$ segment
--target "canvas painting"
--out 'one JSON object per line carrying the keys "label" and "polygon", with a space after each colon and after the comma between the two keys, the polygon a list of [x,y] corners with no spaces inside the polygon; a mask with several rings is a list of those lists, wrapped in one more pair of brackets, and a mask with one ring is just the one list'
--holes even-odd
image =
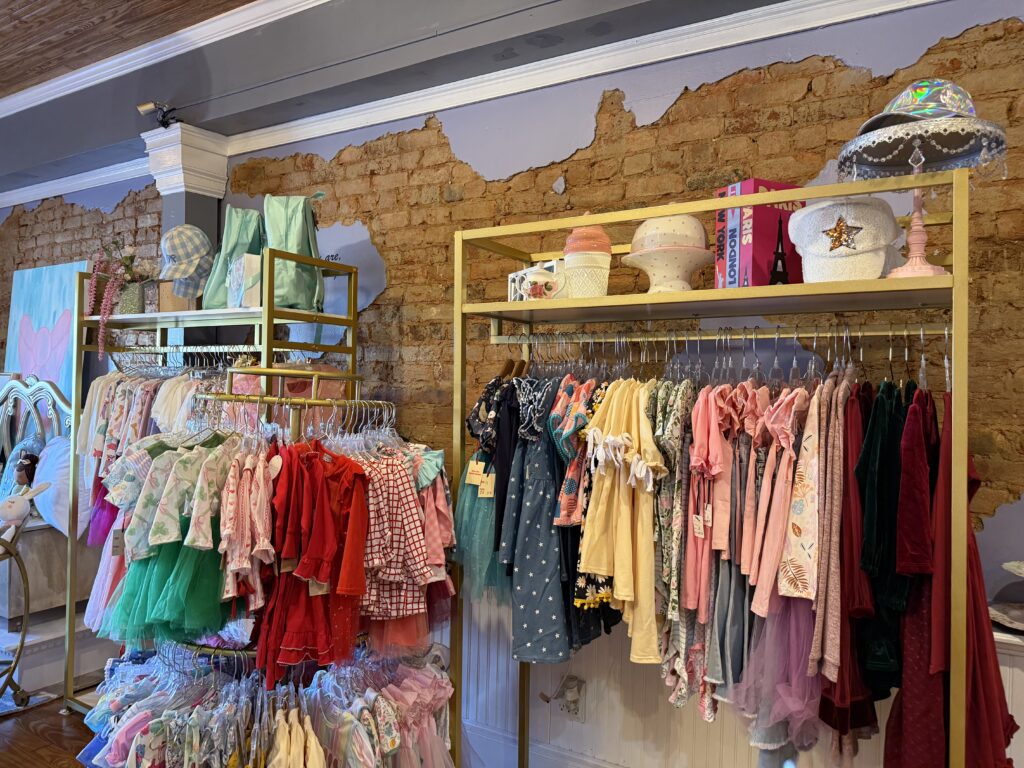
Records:
{"label": "canvas painting", "polygon": [[72,381],[72,318],[77,274],[88,269],[86,260],[72,263],[18,270],[13,275],[5,364],[5,371],[20,373],[25,376],[32,374],[43,380],[52,381],[66,397],[70,398]]}

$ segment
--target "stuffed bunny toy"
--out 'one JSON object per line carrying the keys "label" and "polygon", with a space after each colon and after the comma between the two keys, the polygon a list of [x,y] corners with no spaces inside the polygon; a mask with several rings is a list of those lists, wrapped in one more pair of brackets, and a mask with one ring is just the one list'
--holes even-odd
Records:
{"label": "stuffed bunny toy", "polygon": [[50,482],[43,482],[37,486],[23,490],[21,494],[10,496],[0,504],[0,533],[9,528],[20,526],[30,513],[31,509],[30,500],[39,495],[50,487]]}

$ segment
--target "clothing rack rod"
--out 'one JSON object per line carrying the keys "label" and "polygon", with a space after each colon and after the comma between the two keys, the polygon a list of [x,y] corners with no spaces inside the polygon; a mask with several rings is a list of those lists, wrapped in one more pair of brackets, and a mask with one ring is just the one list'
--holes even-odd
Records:
{"label": "clothing rack rod", "polygon": [[371,400],[321,399],[294,397],[283,397],[264,395],[253,395],[214,393],[200,393],[195,395],[196,399],[208,401],[231,402],[246,403],[260,405],[280,405],[295,408],[320,407],[327,408],[340,407],[367,407],[381,409],[395,409],[395,404],[389,401]]}
{"label": "clothing rack rod", "polygon": [[266,368],[255,366],[250,367],[244,366],[234,366],[226,369],[226,373],[237,374],[295,378],[319,378],[325,380],[344,380],[359,379],[362,375],[346,372],[325,370],[274,368]]}
{"label": "clothing rack rod", "polygon": [[258,353],[261,348],[256,345],[245,345],[232,344],[228,345],[193,345],[171,346],[105,346],[106,353],[127,354],[162,354],[185,353]]}
{"label": "clothing rack rod", "polygon": [[[345,381],[354,382],[357,386],[364,379],[361,375],[349,372],[293,368],[295,369],[252,366],[236,366],[227,368],[225,392],[233,394],[234,375],[251,375],[269,378],[281,378],[286,377],[312,380],[312,390],[311,395],[314,400],[318,398],[320,382],[325,380],[332,381]],[[358,389],[354,394],[358,397]]]}
{"label": "clothing rack rod", "polygon": [[206,645],[191,643],[176,643],[182,648],[191,652],[195,655],[208,656],[222,656],[244,658],[255,658],[257,653],[255,649],[243,649],[223,648]]}
{"label": "clothing rack rod", "polygon": [[556,333],[493,335],[489,338],[492,344],[518,345],[527,344],[547,345],[560,343],[653,342],[695,340],[699,337],[701,342],[713,342],[724,338],[731,341],[741,341],[745,337],[749,340],[763,341],[773,339],[777,333],[780,339],[796,337],[809,339],[817,335],[820,340],[833,336],[848,334],[851,340],[866,337],[891,337],[895,342],[904,336],[904,328],[908,338],[919,338],[921,332],[929,336],[942,336],[948,332],[949,326],[942,324],[899,324],[901,325],[843,326],[757,326],[745,328],[704,328],[685,331],[608,333]]}

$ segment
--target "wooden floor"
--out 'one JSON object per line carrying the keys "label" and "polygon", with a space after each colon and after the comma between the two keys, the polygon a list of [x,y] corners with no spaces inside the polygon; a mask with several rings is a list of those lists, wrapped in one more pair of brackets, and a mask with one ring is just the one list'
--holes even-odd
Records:
{"label": "wooden floor", "polygon": [[58,713],[63,704],[59,699],[21,714],[11,715],[0,718],[0,768],[81,768],[74,756],[91,740],[93,734],[84,724],[81,715],[73,712],[65,717]]}

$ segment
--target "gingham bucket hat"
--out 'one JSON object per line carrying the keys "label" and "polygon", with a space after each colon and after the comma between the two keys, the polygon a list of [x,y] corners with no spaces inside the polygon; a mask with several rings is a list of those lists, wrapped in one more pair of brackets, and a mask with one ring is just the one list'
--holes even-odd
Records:
{"label": "gingham bucket hat", "polygon": [[174,281],[173,293],[182,298],[195,298],[200,294],[212,268],[213,258],[213,250],[209,239],[203,231],[194,225],[184,224],[173,228],[164,234],[161,240],[161,251],[163,259],[160,279]]}

